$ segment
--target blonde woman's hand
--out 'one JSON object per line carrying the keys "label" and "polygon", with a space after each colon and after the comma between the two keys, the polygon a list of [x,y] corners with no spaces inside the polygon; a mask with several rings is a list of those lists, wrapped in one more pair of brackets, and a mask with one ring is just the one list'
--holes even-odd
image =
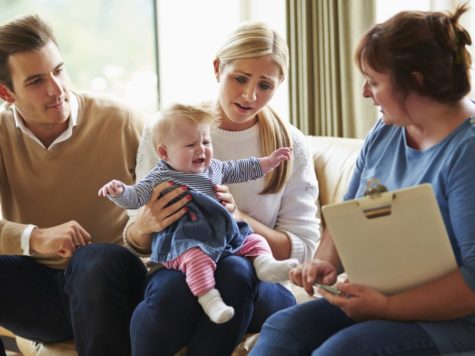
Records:
{"label": "blonde woman's hand", "polygon": [[224,185],[216,185],[214,186],[216,194],[216,197],[218,200],[234,217],[237,221],[243,220],[242,217],[241,213],[237,207],[237,205],[234,199],[232,194],[230,192],[228,186]]}
{"label": "blonde woman's hand", "polygon": [[[132,226],[129,228],[130,232],[134,239],[133,244],[146,248],[150,247],[150,235],[154,232],[160,232],[181,218],[189,210],[186,206],[191,200],[191,194],[187,193],[189,187],[183,186],[176,186],[176,188],[160,196],[164,191],[175,185],[171,182],[163,182],[154,188],[153,192],[149,201],[139,211]],[[168,205],[172,200],[183,195],[180,199],[172,204]],[[146,247],[142,245],[147,245]]]}

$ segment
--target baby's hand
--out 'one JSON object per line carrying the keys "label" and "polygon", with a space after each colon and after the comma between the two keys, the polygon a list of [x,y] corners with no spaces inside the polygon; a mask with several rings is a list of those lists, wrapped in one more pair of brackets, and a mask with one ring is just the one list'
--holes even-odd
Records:
{"label": "baby's hand", "polygon": [[101,187],[98,192],[98,196],[106,197],[110,195],[110,196],[114,197],[120,195],[124,191],[123,184],[121,181],[117,180],[113,180]]}
{"label": "baby's hand", "polygon": [[281,147],[274,151],[268,158],[269,163],[272,168],[274,168],[280,165],[280,163],[291,158],[292,152],[292,148],[288,147]]}

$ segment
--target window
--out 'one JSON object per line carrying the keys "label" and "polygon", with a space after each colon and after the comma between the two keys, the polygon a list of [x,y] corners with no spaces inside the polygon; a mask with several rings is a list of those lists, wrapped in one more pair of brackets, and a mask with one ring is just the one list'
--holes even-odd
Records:
{"label": "window", "polygon": [[[216,51],[226,35],[242,21],[252,19],[265,21],[285,37],[285,0],[99,0],[0,0],[0,23],[18,16],[36,12],[49,23],[54,30],[65,61],[66,68],[72,80],[72,88],[81,91],[103,92],[111,95],[149,113],[155,112],[159,107],[159,101],[164,104],[174,101],[201,101],[215,98],[216,85],[212,63]],[[283,117],[288,117],[288,88],[286,80],[278,90],[271,104]],[[159,51],[156,42],[156,32],[158,36]],[[157,62],[160,68],[157,76]],[[155,33],[156,22],[159,27]]]}
{"label": "window", "polygon": [[[158,11],[159,59],[160,97],[162,106],[180,100],[192,102],[215,99],[217,86],[213,68],[214,55],[228,34],[241,22],[247,20],[259,20],[267,23],[286,38],[285,0],[188,0],[158,0]],[[283,118],[288,118],[288,86],[285,80],[280,86],[271,102],[271,104]]]}
{"label": "window", "polygon": [[72,82],[72,88],[76,90],[102,92],[109,94],[147,112],[157,111],[157,84],[154,30],[153,0],[83,0],[79,1],[63,0],[0,0],[0,22],[4,22],[18,16],[37,13],[51,25],[55,34],[64,59],[66,68]]}

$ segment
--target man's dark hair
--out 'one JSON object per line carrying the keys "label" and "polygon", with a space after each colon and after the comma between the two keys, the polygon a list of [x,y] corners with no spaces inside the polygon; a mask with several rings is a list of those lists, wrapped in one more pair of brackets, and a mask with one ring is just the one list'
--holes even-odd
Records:
{"label": "man's dark hair", "polygon": [[55,37],[50,27],[37,15],[26,15],[28,16],[19,17],[0,26],[0,83],[4,85],[14,92],[10,69],[8,63],[9,56],[16,53],[37,50],[45,46],[48,42],[52,41],[57,44]]}

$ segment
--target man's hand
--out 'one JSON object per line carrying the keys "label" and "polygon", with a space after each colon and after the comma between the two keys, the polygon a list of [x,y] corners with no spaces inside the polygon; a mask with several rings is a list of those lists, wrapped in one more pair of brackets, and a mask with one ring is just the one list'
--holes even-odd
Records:
{"label": "man's hand", "polygon": [[117,180],[112,180],[99,189],[98,194],[98,196],[106,197],[109,195],[113,197],[122,194],[124,190],[124,185],[121,181]]}
{"label": "man's hand", "polygon": [[91,239],[90,235],[80,224],[75,221],[70,221],[60,225],[48,228],[37,228],[33,229],[30,239],[30,250],[35,253],[44,255],[49,254],[56,254],[62,257],[69,257],[73,255],[77,249],[90,243]]}

